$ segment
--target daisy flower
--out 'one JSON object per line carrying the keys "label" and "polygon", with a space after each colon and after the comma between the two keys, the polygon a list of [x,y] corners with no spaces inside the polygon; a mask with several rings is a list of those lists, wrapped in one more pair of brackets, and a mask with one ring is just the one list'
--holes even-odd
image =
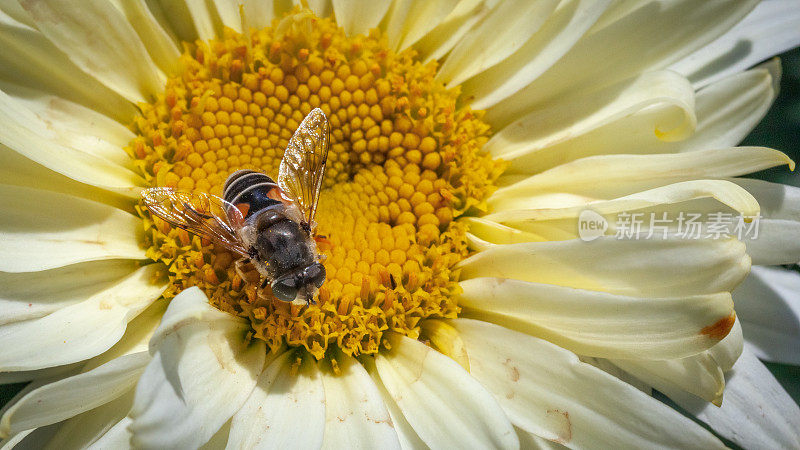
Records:
{"label": "daisy flower", "polygon": [[[0,432],[5,447],[46,442],[53,448],[245,448],[286,446],[310,448],[724,447],[723,439],[746,448],[800,446],[800,410],[756,357],[798,365],[797,293],[800,275],[777,266],[800,261],[800,190],[737,176],[794,162],[776,149],[736,146],[765,114],[776,96],[781,64],[769,57],[800,44],[800,8],[795,0],[741,1],[480,0],[244,2],[20,0],[0,2],[0,199],[0,383],[31,382],[1,411]],[[234,269],[234,256],[210,242],[152,217],[139,201],[142,188],[168,187],[220,196],[227,175],[242,168],[275,175],[289,139],[308,112],[319,107],[330,119],[330,153],[317,216],[328,275],[315,304],[300,306],[257,295],[258,280]],[[673,401],[674,408],[653,397],[655,389]]]}

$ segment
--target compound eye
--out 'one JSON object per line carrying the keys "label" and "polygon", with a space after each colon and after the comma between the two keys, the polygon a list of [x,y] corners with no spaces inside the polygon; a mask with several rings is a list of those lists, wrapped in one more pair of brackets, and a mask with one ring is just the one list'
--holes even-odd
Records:
{"label": "compound eye", "polygon": [[273,295],[280,300],[286,302],[292,302],[296,298],[298,290],[292,277],[285,277],[275,281],[271,286],[272,288]]}
{"label": "compound eye", "polygon": [[308,282],[313,283],[318,289],[323,284],[326,278],[326,272],[325,267],[321,264],[317,262],[311,265],[304,269],[304,279]]}

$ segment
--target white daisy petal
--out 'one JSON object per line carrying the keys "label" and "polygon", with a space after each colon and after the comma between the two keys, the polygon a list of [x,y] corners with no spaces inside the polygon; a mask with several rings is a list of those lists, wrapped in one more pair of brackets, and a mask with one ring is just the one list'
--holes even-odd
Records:
{"label": "white daisy petal", "polygon": [[740,322],[738,317],[728,335],[718,344],[707,351],[720,366],[723,372],[729,372],[742,353],[744,344],[744,339]]}
{"label": "white daisy petal", "polygon": [[648,361],[636,359],[630,360],[609,360],[613,364],[632,376],[640,383],[645,383],[663,392],[686,392],[719,406],[723,400],[722,395],[725,384],[724,373],[732,368],[735,362],[741,354],[743,347],[743,336],[738,316],[727,336],[708,350],[691,357],[674,360],[656,361]]}
{"label": "white daisy petal", "polygon": [[460,265],[462,280],[480,277],[498,277],[634,296],[647,297],[699,295],[730,291],[747,275],[750,267],[744,244],[734,239],[706,240],[666,239],[620,240],[608,235],[589,242],[576,240],[498,245],[464,260]]}
{"label": "white daisy petal", "polygon": [[153,283],[153,278],[165,268],[159,264],[151,264],[138,270],[121,281],[81,302],[61,309],[41,318],[7,324],[0,326],[0,346],[5,349],[0,356],[0,371],[17,371],[59,366],[91,358],[109,349],[122,337],[129,322],[152,303],[159,296],[166,286],[165,282]]}
{"label": "white daisy petal", "polygon": [[443,57],[470,31],[476,23],[488,14],[492,7],[488,2],[481,0],[461,0],[446,18],[438,25],[415,44],[414,49],[419,52],[420,58],[425,62],[439,59]]}
{"label": "white daisy petal", "polygon": [[[0,87],[10,88],[10,92],[4,92],[3,100],[9,103],[8,108],[13,108],[18,116],[16,123],[40,137],[56,144],[110,161],[120,166],[131,166],[130,157],[122,148],[130,142],[134,136],[129,130],[119,123],[85,107],[33,90],[0,82]],[[105,135],[115,142],[104,140]]]}
{"label": "white daisy petal", "polygon": [[139,186],[144,185],[144,180],[133,172],[107,159],[57,143],[41,133],[45,125],[34,114],[19,107],[18,103],[4,93],[0,93],[0,120],[4,125],[0,131],[0,150],[5,153],[6,147],[52,170],[76,180],[93,186],[97,186],[130,197],[138,197]]}
{"label": "white daisy petal", "polygon": [[490,324],[468,319],[457,319],[450,322],[459,332],[469,355],[471,374],[492,392],[516,426],[545,438],[574,447],[645,448],[658,447],[681,448],[721,448],[725,447],[715,437],[674,410],[644,394],[637,389],[590,365],[580,362],[574,354],[546,341]]}
{"label": "white daisy petal", "polygon": [[150,358],[146,351],[117,358],[90,371],[45,385],[29,393],[15,403],[5,412],[0,420],[0,436],[9,436],[24,430],[56,423],[103,405],[125,394],[134,387]]}
{"label": "white daisy petal", "polygon": [[562,444],[544,439],[532,433],[530,433],[522,429],[515,426],[515,430],[520,441],[520,449],[525,450],[556,450],[569,448]]}
{"label": "white daisy petal", "polygon": [[448,85],[457,85],[499,63],[515,52],[531,38],[550,17],[558,4],[557,0],[542,0],[538,1],[501,1],[451,50],[441,67],[437,70],[436,79]]}
{"label": "white daisy petal", "polygon": [[8,272],[25,272],[49,269],[86,261],[113,259],[144,259],[145,255],[137,240],[142,221],[129,214],[109,206],[61,194],[33,189],[0,185],[0,228],[4,234],[0,244],[0,270]]}
{"label": "white daisy petal", "polygon": [[362,363],[370,375],[381,396],[390,416],[392,425],[397,435],[401,448],[405,450],[416,449],[424,449],[429,447],[422,440],[411,425],[404,416],[400,408],[394,400],[381,381],[376,368],[374,358],[364,358]]}
{"label": "white daisy petal", "polygon": [[758,266],[752,268],[751,273],[733,293],[738,315],[742,323],[742,327],[748,342],[757,356],[762,359],[788,364],[800,365],[800,282],[800,276],[797,272],[777,267],[764,267]]}
{"label": "white daisy petal", "polygon": [[534,80],[551,66],[569,50],[599,18],[612,2],[608,0],[568,0],[559,3],[558,8],[538,32],[531,37],[520,49],[493,67],[468,80],[462,85],[463,95],[467,98],[475,98],[470,105],[476,109],[488,109],[502,100],[512,95],[518,90]]}
{"label": "white daisy petal", "polygon": [[761,215],[756,227],[758,234],[751,233],[746,236],[746,243],[754,264],[763,265],[796,264],[800,259],[800,240],[794,238],[800,234],[800,188],[791,186],[752,179],[732,179],[732,181],[748,190],[762,206]]}
{"label": "white daisy petal", "polygon": [[392,1],[356,0],[332,0],[335,15],[337,24],[342,27],[346,34],[350,36],[361,34],[367,34],[369,30],[378,26],[390,7]]}
{"label": "white daisy petal", "polygon": [[717,433],[744,448],[800,448],[800,408],[784,390],[770,372],[749,350],[745,349],[732,371],[727,377],[725,396],[721,407],[717,407],[683,392],[664,392],[674,401],[691,414],[707,424]]}
{"label": "white daisy petal", "polygon": [[648,73],[587,95],[572,95],[547,108],[542,108],[522,116],[493,135],[485,147],[492,155],[511,162],[508,172],[533,173],[588,154],[575,155],[556,153],[552,150],[554,144],[574,136],[582,135],[648,108],[659,107],[665,111],[649,131],[662,140],[671,141],[683,139],[693,132],[696,122],[694,111],[694,92],[687,80],[679,75],[666,71]]}
{"label": "white daisy petal", "polygon": [[35,29],[20,23],[0,11],[0,40],[3,44],[3,50],[0,54],[0,79],[6,81],[52,93],[60,97],[83,104],[125,123],[130,122],[137,113],[134,105],[77,67],[48,39]]}
{"label": "white daisy petal", "polygon": [[242,405],[254,387],[265,358],[265,345],[263,341],[246,342],[245,335],[249,327],[243,320],[215,309],[207,303],[207,299],[200,289],[195,287],[184,291],[172,300],[161,324],[151,340],[151,352],[153,356],[139,382],[130,416],[134,421],[129,428],[133,434],[133,447],[197,447],[208,441]]}
{"label": "white daisy petal", "polygon": [[176,73],[179,69],[178,60],[181,52],[176,42],[175,37],[171,35],[170,31],[162,25],[144,0],[114,0],[115,6],[123,13],[142,41],[151,57],[161,70],[168,74]]}
{"label": "white daisy petal", "polygon": [[55,450],[68,448],[105,449],[129,449],[131,435],[127,428],[130,423],[130,419],[126,417],[132,403],[134,392],[132,388],[128,393],[121,397],[100,407],[77,416],[63,423],[47,445],[46,450]]}
{"label": "white daisy petal", "polygon": [[[737,212],[744,217],[757,217],[759,213],[758,201],[746,190],[728,180],[696,180],[683,181],[614,199],[580,203],[574,206],[559,207],[552,205],[545,206],[530,204],[525,197],[511,196],[493,206],[496,211],[483,217],[485,219],[506,224],[516,224],[523,229],[535,232],[537,227],[549,225],[545,221],[554,221],[562,219],[576,219],[587,207],[599,214],[613,217],[610,223],[614,223],[613,214],[640,210],[648,208],[675,209],[675,205],[684,203],[683,211],[702,211],[701,207],[687,208],[684,202],[692,202],[708,208],[709,202],[704,200],[715,200],[717,208],[722,204]],[[577,234],[578,227],[576,221],[563,221],[557,224],[568,229]]]}
{"label": "white daisy petal", "polygon": [[785,154],[777,150],[761,147],[734,147],[724,149],[700,151],[676,154],[638,155],[604,155],[582,158],[547,170],[495,191],[487,201],[489,209],[502,209],[503,199],[526,197],[526,203],[536,205],[536,197],[554,193],[567,193],[591,199],[611,199],[678,182],[690,180],[739,176],[785,164],[793,170],[794,162]]}
{"label": "white daisy petal", "polygon": [[682,358],[696,354],[713,346],[727,334],[734,321],[733,304],[729,293],[657,298],[631,297],[600,292],[501,278],[475,278],[460,282],[463,291],[458,301],[469,317],[500,324],[547,340],[576,353],[589,356],[610,358],[661,359]]}
{"label": "white daisy petal", "polygon": [[[532,152],[528,167],[544,170],[563,163],[589,156],[611,154],[644,154],[673,153],[725,148],[737,145],[763,117],[775,98],[776,92],[773,83],[778,74],[779,64],[772,62],[761,67],[723,79],[699,91],[696,95],[689,91],[686,84],[685,96],[695,97],[695,110],[697,125],[693,134],[685,139],[668,142],[660,138],[654,131],[660,124],[673,122],[680,119],[684,113],[669,102],[655,105],[594,128],[575,130],[578,134],[564,135],[561,141],[547,142],[547,146]],[[509,144],[519,146],[518,142]]]}
{"label": "white daisy petal", "polygon": [[708,352],[703,352],[697,355],[685,358],[661,361],[653,361],[633,359],[622,360],[616,359],[611,360],[612,363],[658,390],[662,391],[668,387],[688,392],[716,405],[721,405],[724,386],[724,373]]}
{"label": "white daisy petal", "polygon": [[713,42],[673,64],[670,68],[687,75],[696,87],[704,86],[724,77],[741,71],[762,61],[800,45],[800,8],[795,0],[770,0],[760,2],[753,11],[734,27]]}
{"label": "white daisy petal", "polygon": [[401,51],[411,46],[441,23],[456,7],[458,0],[427,0],[423,1],[411,0],[392,0],[383,24],[390,48]]}
{"label": "white daisy petal", "polygon": [[292,7],[292,2],[287,0],[241,0],[246,21],[249,27],[260,29],[269,26],[272,20],[277,17],[282,13]]}
{"label": "white daisy petal", "polygon": [[[567,92],[578,92],[599,86],[608,85],[646,71],[662,68],[712,41],[732,27],[754,8],[757,2],[752,0],[745,1],[733,0],[705,3],[700,7],[692,0],[662,0],[636,4],[635,8],[625,4],[618,7],[626,11],[622,14],[612,10],[606,14],[615,18],[610,21],[603,19],[554,65],[531,83],[489,110],[486,117],[494,127],[507,124],[535,106],[561,97]],[[618,47],[609,43],[626,42],[624,52]]]}
{"label": "white daisy petal", "polygon": [[132,102],[143,102],[162,91],[166,79],[153,62],[141,40],[123,14],[108,2],[97,0],[82,1],[78,4],[69,0],[46,2],[25,0],[20,2],[36,23],[37,29],[49,39],[60,49],[80,68]]}
{"label": "white daisy petal", "polygon": [[[326,396],[319,370],[310,355],[303,355],[294,351],[287,351],[273,360],[258,378],[258,382],[241,408],[233,417],[227,448],[233,449],[246,448],[318,448],[322,445],[327,403]],[[297,424],[302,424],[302,433],[298,433]]]}
{"label": "white daisy petal", "polygon": [[217,0],[215,1],[206,3],[214,6],[216,14],[224,27],[230,28],[239,33],[243,32],[242,27],[242,19],[239,10],[240,2],[229,0]]}
{"label": "white daisy petal", "polygon": [[3,287],[3,291],[0,295],[0,309],[3,313],[0,317],[0,325],[42,317],[62,308],[78,303],[113,286],[134,272],[138,266],[136,262],[128,260],[107,260],[75,264],[50,270],[22,273],[10,273],[0,272],[0,283]]}
{"label": "white daisy petal", "polygon": [[385,354],[379,353],[375,359],[376,369],[384,386],[420,438],[431,448],[456,447],[514,448],[518,446],[517,437],[511,425],[495,399],[456,362],[420,342],[391,332],[387,338],[392,350]]}
{"label": "white daisy petal", "polygon": [[132,205],[131,198],[77,181],[41,165],[22,155],[0,144],[0,179],[7,185],[26,187],[33,187],[43,190],[51,191],[103,203],[122,210],[131,210]]}
{"label": "white daisy petal", "polygon": [[713,83],[698,91],[696,98],[696,113],[698,117],[698,124],[694,134],[684,141],[673,143],[666,143],[659,149],[653,149],[659,152],[680,152],[720,148],[739,144],[763,118],[777,96],[778,85],[781,75],[780,61],[776,59],[748,71],[729,76]]}
{"label": "white daisy petal", "polygon": [[340,373],[336,375],[321,370],[323,384],[325,391],[325,423],[323,447],[329,449],[352,448],[365,449],[378,447],[400,449],[400,444],[389,414],[378,389],[362,365],[354,358],[341,353],[337,359]]}
{"label": "white daisy petal", "polygon": [[35,27],[35,24],[28,13],[24,10],[17,0],[0,0],[0,11],[11,17],[18,22],[22,23],[30,27]]}

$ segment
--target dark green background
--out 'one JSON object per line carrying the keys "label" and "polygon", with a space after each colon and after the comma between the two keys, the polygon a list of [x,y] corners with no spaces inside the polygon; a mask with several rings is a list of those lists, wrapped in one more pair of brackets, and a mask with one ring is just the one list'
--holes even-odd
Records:
{"label": "dark green background", "polygon": [[[741,145],[754,145],[772,147],[783,151],[796,161],[800,162],[800,49],[796,49],[781,56],[783,65],[783,77],[781,83],[781,91],[773,107],[764,119],[744,141]],[[797,402],[800,402],[800,367],[768,363],[768,367]],[[800,186],[800,171],[790,172],[785,166],[768,170],[752,175],[754,177],[777,182]],[[0,386],[0,405],[4,405],[24,384]]]}

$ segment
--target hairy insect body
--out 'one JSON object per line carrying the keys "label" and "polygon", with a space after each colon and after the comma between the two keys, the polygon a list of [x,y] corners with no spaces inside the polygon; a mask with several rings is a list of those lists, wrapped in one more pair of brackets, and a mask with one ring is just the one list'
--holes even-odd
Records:
{"label": "hairy insect body", "polygon": [[277,183],[266,174],[251,170],[240,170],[230,175],[226,181],[222,198],[203,192],[194,192],[164,187],[156,187],[144,190],[142,196],[144,204],[151,213],[172,225],[210,239],[240,257],[236,264],[250,261],[263,277],[262,286],[271,285],[274,296],[281,301],[303,304],[313,302],[316,293],[325,280],[325,270],[320,261],[324,258],[317,251],[314,219],[323,179],[329,146],[330,126],[324,113],[318,108],[311,111],[302,122],[290,140],[280,164]]}
{"label": "hairy insect body", "polygon": [[325,270],[323,265],[318,262],[316,244],[310,232],[302,226],[303,215],[294,204],[280,200],[280,190],[277,184],[266,174],[250,170],[240,170],[230,175],[224,186],[223,199],[241,212],[244,222],[238,232],[242,241],[248,249],[251,256],[250,260],[266,280],[271,280],[273,294],[280,299],[286,301],[309,299],[325,279]]}

